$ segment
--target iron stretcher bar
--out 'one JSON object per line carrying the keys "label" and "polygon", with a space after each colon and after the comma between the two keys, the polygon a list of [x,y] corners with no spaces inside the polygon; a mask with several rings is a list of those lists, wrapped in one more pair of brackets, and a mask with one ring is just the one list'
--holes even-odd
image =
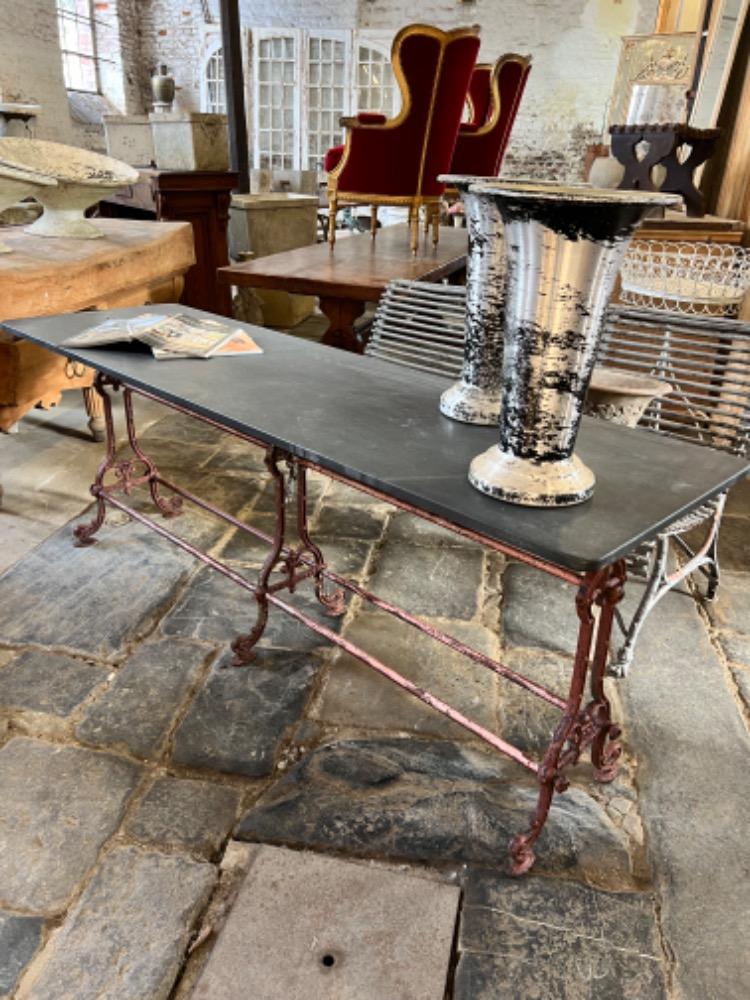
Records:
{"label": "iron stretcher bar", "polygon": [[[539,764],[529,758],[520,750],[454,709],[446,703],[392,669],[373,656],[276,596],[271,592],[266,592],[266,600],[297,620],[313,631],[366,664],[410,694],[459,725],[473,733],[482,740],[534,773],[539,773]],[[251,593],[256,594],[256,586],[221,562],[111,495],[103,491],[102,499],[173,543],[199,560],[207,564]]]}

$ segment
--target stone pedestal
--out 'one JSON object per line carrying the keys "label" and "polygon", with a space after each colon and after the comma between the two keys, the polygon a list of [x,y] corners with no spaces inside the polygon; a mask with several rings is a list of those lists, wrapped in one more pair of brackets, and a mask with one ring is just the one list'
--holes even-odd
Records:
{"label": "stone pedestal", "polygon": [[153,113],[149,115],[152,132],[156,165],[160,170],[187,171],[226,171],[229,167],[227,116],[223,115],[181,111]]}
{"label": "stone pedestal", "polygon": [[[251,251],[255,259],[316,243],[318,199],[313,196],[289,193],[264,192],[255,194],[235,194],[232,198],[230,213],[229,237],[231,257],[238,259],[242,253]],[[262,304],[264,323],[269,326],[294,327],[313,312],[316,299],[312,296],[292,295],[282,291],[259,289],[255,293]]]}
{"label": "stone pedestal", "polygon": [[151,166],[155,159],[154,144],[151,123],[148,115],[103,115],[106,145],[108,155],[134,166],[143,167]]}

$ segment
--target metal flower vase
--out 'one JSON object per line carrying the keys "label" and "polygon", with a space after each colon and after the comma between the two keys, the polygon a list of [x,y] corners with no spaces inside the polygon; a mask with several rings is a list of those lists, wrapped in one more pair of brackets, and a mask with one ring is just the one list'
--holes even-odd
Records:
{"label": "metal flower vase", "polygon": [[680,200],[673,195],[649,192],[496,182],[492,185],[475,185],[471,192],[492,197],[503,221],[506,258],[506,289],[500,442],[472,460],[468,479],[480,492],[516,504],[539,507],[581,504],[593,494],[595,475],[574,452],[585,397],[594,364],[604,311],[631,235],[650,208],[673,205]]}
{"label": "metal flower vase", "polygon": [[470,189],[474,184],[498,182],[493,178],[458,175],[443,175],[439,179],[458,192],[463,201],[468,231],[464,362],[460,379],[441,394],[440,410],[444,415],[461,422],[484,425],[498,424],[501,405],[505,255],[502,234],[502,220],[494,199],[488,194]]}

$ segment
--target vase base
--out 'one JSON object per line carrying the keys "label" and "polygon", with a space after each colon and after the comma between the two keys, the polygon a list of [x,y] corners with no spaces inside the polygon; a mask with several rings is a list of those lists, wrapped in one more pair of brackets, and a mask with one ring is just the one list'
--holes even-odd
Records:
{"label": "vase base", "polygon": [[495,392],[488,392],[460,380],[442,393],[440,400],[440,412],[444,415],[457,421],[471,424],[492,426],[498,424],[501,410],[501,395],[499,390]]}
{"label": "vase base", "polygon": [[469,480],[476,489],[494,498],[518,505],[534,507],[548,507],[569,506],[581,503],[591,498],[596,480],[593,473],[574,453],[570,458],[547,462],[538,462],[510,455],[502,451],[498,445],[494,446],[474,458],[470,465]]}

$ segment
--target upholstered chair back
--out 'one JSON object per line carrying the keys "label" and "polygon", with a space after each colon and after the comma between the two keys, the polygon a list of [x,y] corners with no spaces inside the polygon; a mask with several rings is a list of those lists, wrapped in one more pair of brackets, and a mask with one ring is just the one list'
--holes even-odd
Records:
{"label": "upholstered chair back", "polygon": [[481,64],[475,68],[469,87],[469,99],[472,110],[472,121],[461,123],[450,169],[450,174],[465,174],[479,176],[498,176],[531,66],[530,58],[508,52],[493,65]]}
{"label": "upholstered chair back", "polygon": [[480,42],[474,29],[460,29],[448,32],[426,25],[416,24],[403,29],[395,38],[392,50],[392,63],[401,93],[402,108],[395,118],[376,124],[363,123],[350,132],[340,162],[331,173],[339,192],[366,192],[405,199],[416,195],[439,196],[445,188],[436,177],[448,171]]}

